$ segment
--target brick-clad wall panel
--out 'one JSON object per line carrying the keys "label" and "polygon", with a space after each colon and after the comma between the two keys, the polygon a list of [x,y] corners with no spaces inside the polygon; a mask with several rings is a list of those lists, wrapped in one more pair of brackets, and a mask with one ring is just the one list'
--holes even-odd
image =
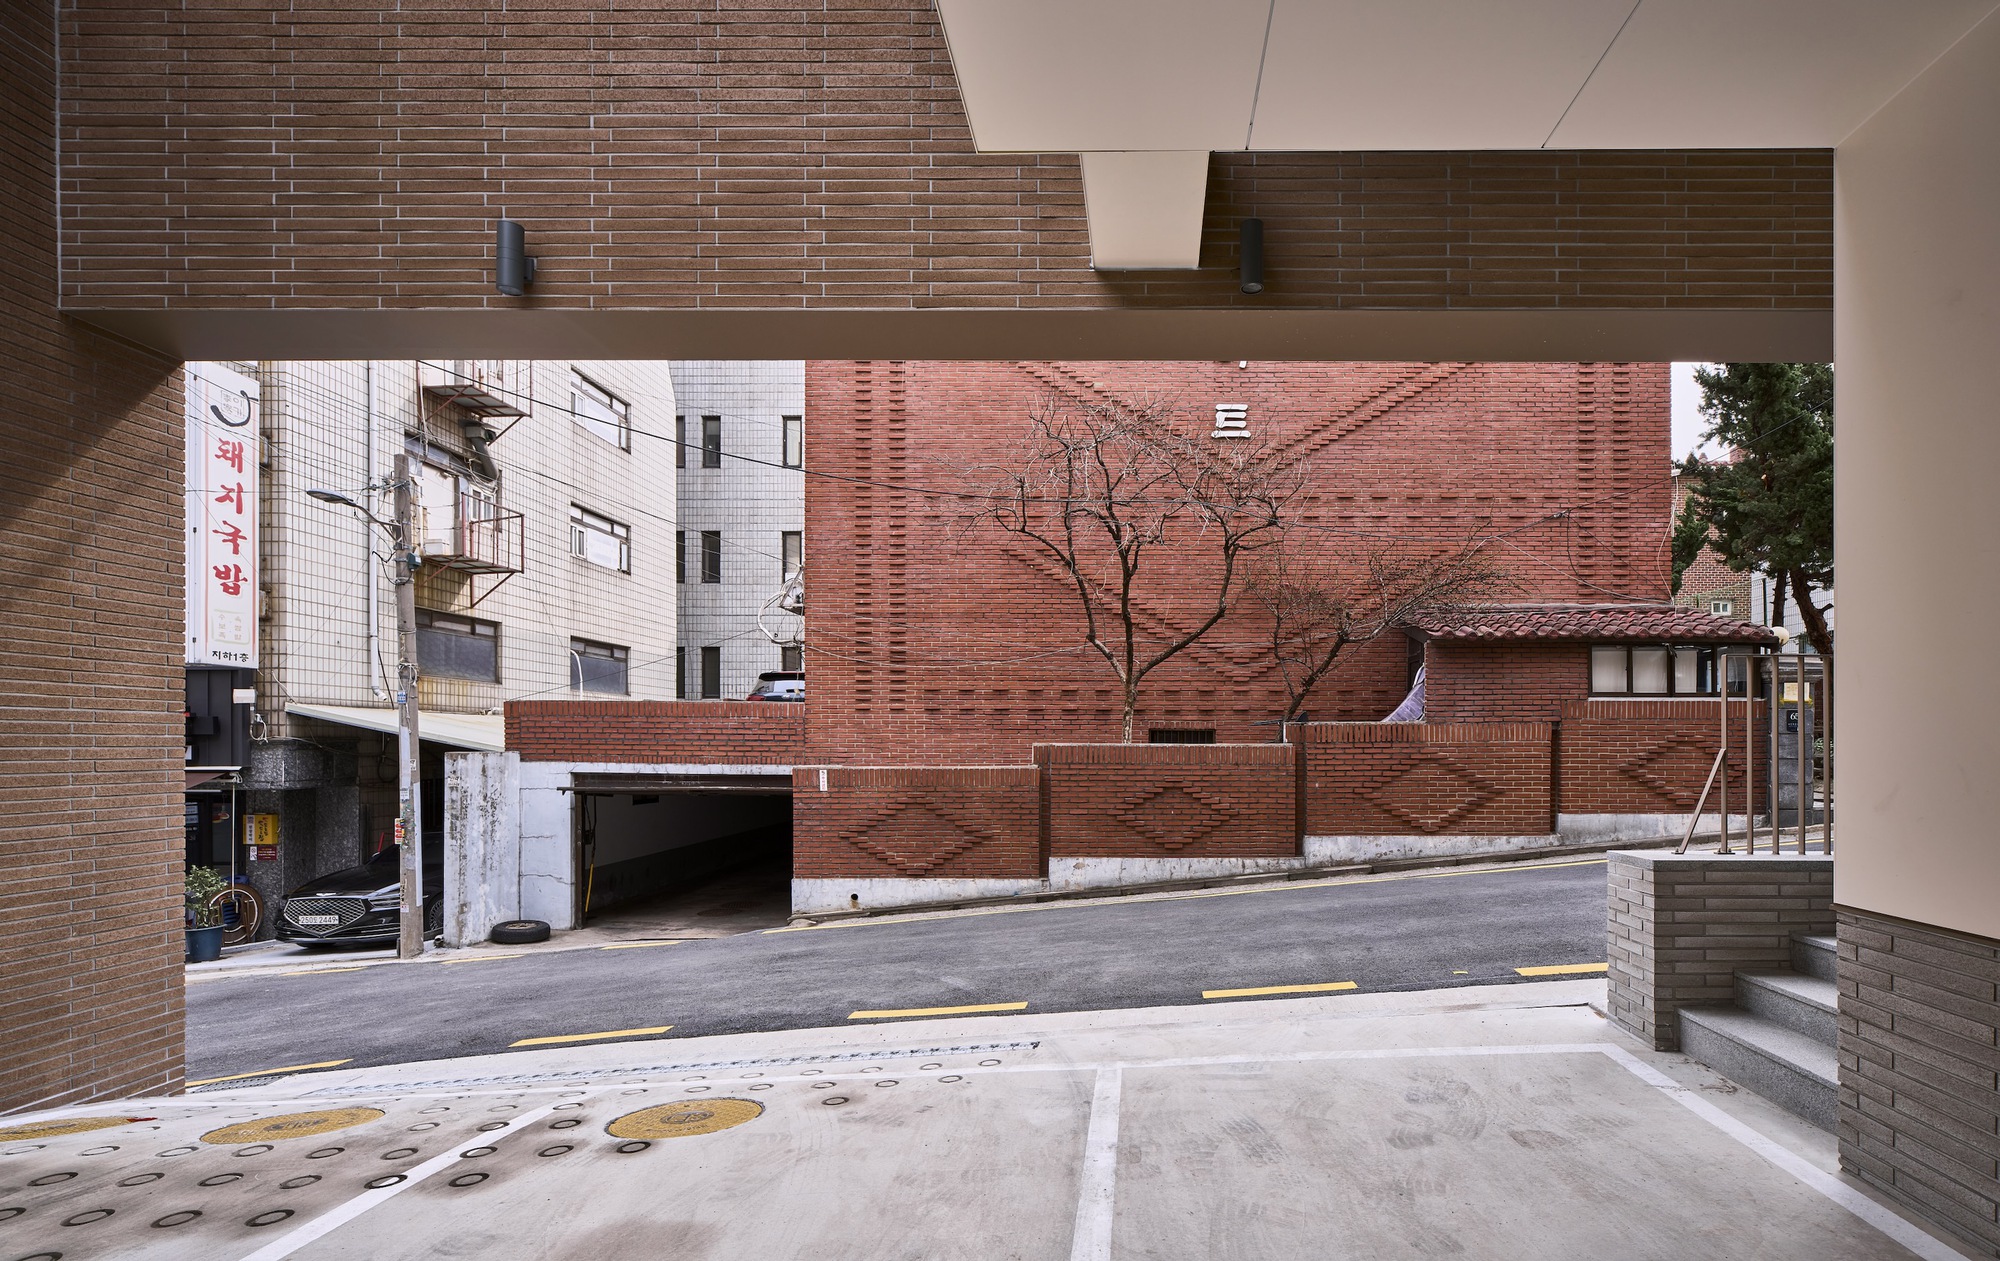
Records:
{"label": "brick-clad wall panel", "polygon": [[2000,1048],[2000,943],[1843,906],[1839,911],[1839,1159],[1843,1169],[1877,1187],[1900,1204],[1976,1245],[1981,1255],[2000,1256]]}
{"label": "brick-clad wall panel", "polygon": [[[930,0],[835,0],[826,4],[615,6],[513,0],[505,6],[308,6],[250,3],[64,6],[67,298],[81,308],[256,307],[518,308],[490,283],[491,222],[499,206],[526,222],[541,264],[532,304],[544,308],[1385,308],[1831,308],[1831,156],[1824,151],[1698,152],[1236,153],[1212,160],[1201,271],[1093,272],[1076,156],[975,153],[942,30]],[[1236,222],[1252,211],[1266,219],[1275,271],[1265,292],[1248,298],[1233,280]],[[1593,216],[1616,222],[1614,234],[1580,230]]]}
{"label": "brick-clad wall panel", "polygon": [[1305,830],[1308,835],[1532,835],[1552,832],[1550,723],[1312,724],[1293,728],[1291,734],[1305,763]]}
{"label": "brick-clad wall panel", "polygon": [[0,802],[0,1112],[173,1090],[181,1079],[184,1038],[181,915],[183,470],[180,381],[172,363],[92,334],[57,314],[56,297],[55,28],[48,6],[9,5],[0,17],[0,354],[0,441],[12,470],[0,499],[0,743],[6,762]]}
{"label": "brick-clad wall panel", "polygon": [[635,763],[792,765],[805,759],[805,706],[790,702],[571,701],[511,701],[505,706],[507,747],[525,760]]}
{"label": "brick-clad wall panel", "polygon": [[[1586,446],[1593,466],[1659,468],[1668,454],[1669,396],[1667,365],[1393,363],[811,362],[806,367],[807,467],[833,476],[806,479],[806,550],[813,597],[806,651],[814,700],[809,718],[815,756],[840,763],[1025,761],[1034,742],[1119,740],[1120,699],[1116,676],[1084,642],[1083,616],[1071,585],[1050,560],[992,526],[970,524],[978,494],[1017,458],[1031,410],[1055,392],[1080,402],[1174,397],[1205,434],[1216,402],[1246,404],[1252,436],[1306,459],[1311,475],[1294,544],[1300,556],[1357,567],[1388,540],[1423,553],[1452,548],[1478,533],[1504,531],[1520,550],[1558,556],[1575,530],[1621,541],[1556,569],[1504,548],[1493,559],[1515,566],[1509,598],[1594,602],[1615,582],[1638,598],[1666,600],[1669,575],[1658,542],[1671,524],[1665,476],[1585,497],[1579,487]],[[1153,726],[1213,727],[1220,742],[1272,742],[1287,699],[1269,649],[1268,616],[1244,600],[1203,640],[1144,679],[1136,735]],[[1587,654],[1580,645],[1496,653],[1457,690],[1441,669],[1431,716],[1451,721],[1554,720],[1561,699],[1587,695]],[[1305,706],[1318,721],[1374,721],[1390,713],[1407,692],[1407,641],[1394,633],[1348,649]],[[1154,643],[1208,615],[1201,594],[1207,563],[1194,530],[1147,557],[1137,591],[1139,634]],[[1619,397],[1625,418],[1612,426],[1584,395]],[[1480,459],[1465,459],[1467,435],[1476,435]]]}
{"label": "brick-clad wall panel", "polygon": [[1299,854],[1294,753],[1290,745],[1232,745],[1040,744],[1032,752],[1043,776],[1048,850],[1051,856],[1166,858],[1286,857]]}
{"label": "brick-clad wall panel", "polygon": [[[1560,787],[1561,810],[1566,813],[1685,813],[1693,810],[1720,743],[1718,704],[1713,700],[1594,700],[1567,702],[1562,705]],[[1742,700],[1730,703],[1729,757],[1727,761],[1731,810],[1742,812],[1745,736]],[[1769,718],[1763,702],[1755,702],[1752,741],[1757,770],[1756,803],[1761,811],[1769,800],[1766,750]],[[1718,796],[1712,789],[1705,811],[1719,812]]]}
{"label": "brick-clad wall panel", "polygon": [[[1561,716],[1563,703],[1589,697],[1589,645],[1578,643],[1512,643],[1494,644],[1432,641],[1426,645],[1425,720],[1438,723],[1468,723],[1502,721],[1553,721]],[[1587,593],[1578,593],[1585,602],[1591,602]]]}
{"label": "brick-clad wall panel", "polygon": [[972,767],[796,767],[793,772],[794,878],[1038,878],[1042,876],[1039,775],[1034,766]]}

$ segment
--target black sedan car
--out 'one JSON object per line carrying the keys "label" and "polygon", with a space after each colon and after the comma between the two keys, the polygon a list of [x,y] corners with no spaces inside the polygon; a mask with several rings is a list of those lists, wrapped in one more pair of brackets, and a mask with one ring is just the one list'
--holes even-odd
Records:
{"label": "black sedan car", "polygon": [[[281,941],[307,946],[395,942],[399,934],[401,889],[398,847],[389,846],[360,865],[319,877],[284,897],[277,917],[276,938]],[[423,873],[425,937],[433,936],[442,930],[442,860],[427,843]]]}

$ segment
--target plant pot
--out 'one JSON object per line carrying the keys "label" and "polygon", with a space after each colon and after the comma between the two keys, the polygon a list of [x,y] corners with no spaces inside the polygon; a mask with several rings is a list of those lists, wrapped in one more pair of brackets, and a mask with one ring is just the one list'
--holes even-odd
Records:
{"label": "plant pot", "polygon": [[220,957],[225,929],[221,924],[211,927],[186,929],[186,962],[191,963],[214,961]]}

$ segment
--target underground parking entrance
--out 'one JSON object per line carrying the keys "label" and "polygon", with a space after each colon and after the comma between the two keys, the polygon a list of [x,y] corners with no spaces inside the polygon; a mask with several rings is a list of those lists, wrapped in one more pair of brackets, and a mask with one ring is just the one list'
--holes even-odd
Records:
{"label": "underground parking entrance", "polygon": [[725,935],[784,925],[789,915],[793,855],[791,782],[789,774],[578,774],[573,785],[574,924],[613,937],[634,939]]}

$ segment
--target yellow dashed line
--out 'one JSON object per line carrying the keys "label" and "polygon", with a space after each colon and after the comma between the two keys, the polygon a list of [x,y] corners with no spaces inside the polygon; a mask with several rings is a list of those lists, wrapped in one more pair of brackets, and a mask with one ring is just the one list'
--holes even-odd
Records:
{"label": "yellow dashed line", "polygon": [[1016,1011],[1026,1010],[1029,1004],[1024,1002],[904,1009],[856,1010],[847,1018],[851,1020],[860,1019],[931,1016]]}
{"label": "yellow dashed line", "polygon": [[184,1084],[191,1087],[228,1081],[249,1079],[319,1069],[331,1068],[351,1062],[351,1058],[297,1065],[203,1079],[188,1080]]}
{"label": "yellow dashed line", "polygon": [[1608,962],[1522,967],[1514,969],[1520,976],[1541,976],[1598,973],[1602,973],[1608,971]]}
{"label": "yellow dashed line", "polygon": [[669,1031],[674,1026],[661,1026],[571,1035],[556,1035],[526,1038],[511,1043],[509,1047],[519,1047],[545,1045],[656,1035]]}
{"label": "yellow dashed line", "polygon": [[1202,998],[1211,999],[1288,994],[1317,993],[1358,989],[1358,983],[1350,981],[1325,983],[1207,990],[1202,991]]}

